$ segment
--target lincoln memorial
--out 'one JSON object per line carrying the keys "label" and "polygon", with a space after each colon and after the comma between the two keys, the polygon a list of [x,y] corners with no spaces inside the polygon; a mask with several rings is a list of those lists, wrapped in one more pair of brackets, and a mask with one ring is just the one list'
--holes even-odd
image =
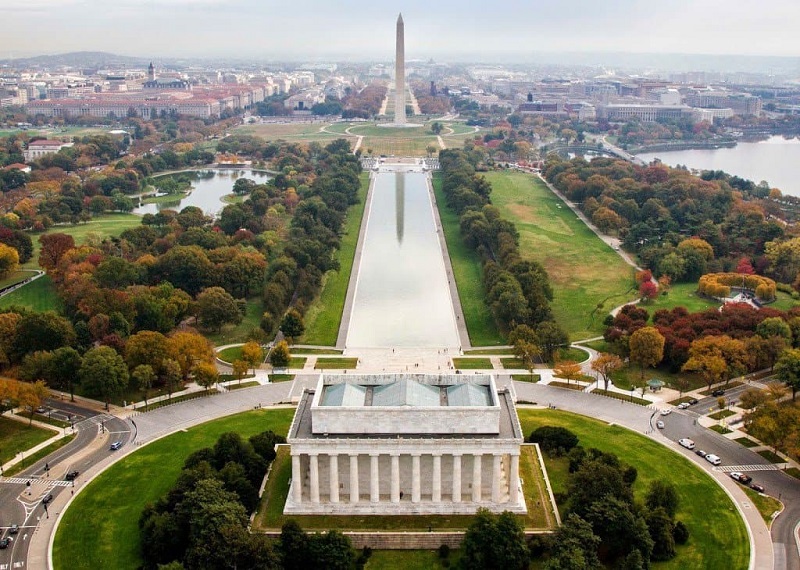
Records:
{"label": "lincoln memorial", "polygon": [[304,391],[287,437],[291,447],[292,475],[290,490],[284,510],[284,514],[472,514],[481,506],[493,511],[527,512],[519,477],[519,454],[523,437],[511,394],[507,389],[498,391],[492,375],[418,374],[321,376],[316,388]]}

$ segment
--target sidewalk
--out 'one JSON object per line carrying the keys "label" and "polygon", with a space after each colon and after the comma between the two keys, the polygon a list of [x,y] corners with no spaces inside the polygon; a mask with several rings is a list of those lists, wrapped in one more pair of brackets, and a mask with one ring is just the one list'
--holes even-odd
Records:
{"label": "sidewalk", "polygon": [[[19,454],[5,463],[0,467],[4,473],[10,468],[28,458],[32,455],[67,436],[67,428],[60,428],[34,419],[31,425],[35,426],[39,428],[54,431],[55,435],[31,448],[22,452],[23,458],[18,458]],[[29,419],[16,415],[20,409],[11,410],[10,415],[6,415],[5,417],[14,421],[18,421],[22,423],[29,424]]]}

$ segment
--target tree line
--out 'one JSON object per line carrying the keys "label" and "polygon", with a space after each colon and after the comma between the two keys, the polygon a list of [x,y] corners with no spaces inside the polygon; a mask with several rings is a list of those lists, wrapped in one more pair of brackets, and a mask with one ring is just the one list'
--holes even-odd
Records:
{"label": "tree line", "polygon": [[550,306],[552,291],[547,273],[541,264],[522,258],[519,248],[519,234],[513,223],[503,218],[498,209],[490,204],[491,185],[485,178],[476,174],[474,165],[482,157],[462,150],[446,150],[439,153],[442,173],[442,187],[448,206],[458,214],[462,240],[479,254],[482,262],[482,273],[486,301],[500,330],[506,335],[520,325],[539,329],[545,324],[548,328],[559,327],[554,323]]}

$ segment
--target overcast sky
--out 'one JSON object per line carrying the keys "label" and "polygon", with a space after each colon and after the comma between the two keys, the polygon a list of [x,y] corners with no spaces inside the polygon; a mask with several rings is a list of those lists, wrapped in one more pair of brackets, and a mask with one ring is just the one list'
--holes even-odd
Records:
{"label": "overcast sky", "polygon": [[482,54],[484,60],[501,54],[545,52],[618,52],[731,54],[800,56],[800,41],[796,35],[800,17],[800,0],[523,0],[399,0],[395,2],[343,0],[276,1],[272,0],[0,0],[0,58],[79,51],[103,51],[156,58],[177,56],[220,57],[239,56],[269,59],[329,59],[345,56],[366,60],[392,60],[395,17],[402,10],[405,19],[407,58],[443,58]]}

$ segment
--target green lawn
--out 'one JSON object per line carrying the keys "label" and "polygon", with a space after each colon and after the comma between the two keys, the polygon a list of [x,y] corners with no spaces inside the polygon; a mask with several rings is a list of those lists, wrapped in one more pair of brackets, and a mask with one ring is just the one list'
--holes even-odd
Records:
{"label": "green lawn", "polygon": [[497,329],[493,316],[485,301],[480,258],[476,252],[468,247],[461,238],[458,216],[447,206],[443,191],[441,190],[442,182],[441,176],[437,174],[433,178],[433,183],[437,205],[453,270],[471,345],[476,346],[488,346],[504,344],[504,340]]}
{"label": "green lawn", "polygon": [[781,510],[781,503],[776,499],[767,495],[761,494],[751,489],[745,487],[743,489],[758,510],[768,527],[774,519],[772,515]]}
{"label": "green lawn", "polygon": [[514,381],[528,382],[532,383],[536,383],[540,381],[541,377],[539,374],[512,374],[511,376]]}
{"label": "green lawn", "polygon": [[327,354],[325,355],[337,354],[341,355],[343,352],[342,350],[330,348],[302,348],[292,347],[291,353],[297,355],[304,355]]}
{"label": "green lawn", "polygon": [[786,463],[786,460],[779,455],[774,452],[770,450],[762,450],[757,452],[760,455],[769,461],[773,463]]}
{"label": "green lawn", "polygon": [[272,383],[290,381],[294,380],[295,376],[294,374],[269,374],[269,379]]}
{"label": "green lawn", "polygon": [[723,435],[730,433],[732,433],[732,430],[720,425],[714,425],[709,427],[709,429]]}
{"label": "green lawn", "polygon": [[349,207],[339,250],[336,254],[340,267],[340,271],[329,271],[324,277],[324,284],[320,294],[307,310],[305,316],[306,332],[302,338],[303,343],[334,346],[336,344],[355,255],[361,223],[364,213],[369,182],[369,172],[363,172],[360,177],[361,185],[358,195],[359,202]]}
{"label": "green lawn", "polygon": [[521,172],[505,171],[487,173],[486,178],[493,185],[492,201],[500,210],[504,218],[513,221],[520,234],[520,250],[523,257],[542,263],[548,273],[554,294],[552,307],[555,318],[574,340],[596,336],[604,331],[603,320],[612,307],[637,298],[631,289],[633,282],[633,269],[602,241],[559,199],[537,178]]}
{"label": "green lawn", "polygon": [[760,445],[759,443],[747,437],[740,437],[735,439],[735,441],[748,448],[756,447]]}
{"label": "green lawn", "polygon": [[776,295],[776,301],[766,306],[783,311],[787,311],[796,306],[800,303],[800,301],[793,299],[789,294],[779,291],[778,291]]}
{"label": "green lawn", "polygon": [[6,477],[10,477],[22,471],[26,468],[33,464],[69,443],[75,436],[73,433],[56,440],[42,449],[31,455],[25,457],[25,461],[16,464],[3,472]]}
{"label": "green lawn", "polygon": [[609,391],[607,392],[603,389],[596,389],[591,393],[596,393],[600,395],[624,401],[634,403],[639,405],[646,406],[652,404],[652,402],[648,400],[629,394],[623,394],[616,392]]}
{"label": "green lawn", "polygon": [[175,483],[185,458],[197,449],[213,445],[222,433],[234,431],[246,438],[269,429],[286,436],[294,412],[292,408],[252,411],[231,416],[178,432],[144,447],[115,464],[90,483],[65,513],[56,535],[53,551],[54,567],[58,569],[86,569],[111,568],[118,570],[140,568],[142,561],[139,552],[139,537],[138,520],[145,505],[158,499]]}
{"label": "green lawn", "polygon": [[485,349],[469,349],[463,351],[464,355],[492,355],[490,356],[514,355],[514,348],[487,348]]}
{"label": "green lawn", "polygon": [[242,358],[242,346],[232,346],[217,352],[217,357],[226,362],[231,363]]}
{"label": "green lawn", "polygon": [[720,303],[700,296],[696,293],[697,289],[697,283],[677,283],[670,286],[669,291],[665,294],[660,294],[654,301],[641,305],[644,308],[649,312],[652,317],[656,310],[663,309],[671,310],[676,307],[681,306],[685,307],[689,312],[697,312],[712,308],[720,307]]}
{"label": "green lawn", "polygon": [[33,272],[18,270],[13,272],[6,277],[0,281],[0,289],[16,284],[24,280],[33,276]]}
{"label": "green lawn", "polygon": [[508,369],[527,369],[522,359],[518,358],[501,358],[500,360],[503,368]]}
{"label": "green lawn", "polygon": [[293,369],[300,369],[304,368],[305,364],[306,364],[307,358],[303,357],[291,357],[288,368]]}
{"label": "green lawn", "polygon": [[419,550],[374,550],[363,570],[431,570],[449,568],[457,568],[461,555],[461,550],[451,550],[448,560],[447,566],[443,565],[442,561],[439,557],[437,551]]}
{"label": "green lawn", "polygon": [[241,322],[237,325],[227,325],[223,327],[221,332],[216,332],[206,333],[205,336],[216,346],[247,342],[250,332],[254,329],[259,329],[261,318],[263,314],[263,305],[260,298],[247,299],[246,306],[246,312]]}
{"label": "green lawn", "polygon": [[37,312],[50,311],[60,312],[62,305],[61,300],[57,293],[54,285],[51,279],[47,274],[0,298],[0,308],[4,309],[13,306],[21,306]]}
{"label": "green lawn", "polygon": [[141,216],[125,213],[110,213],[92,217],[91,221],[74,225],[61,225],[53,226],[45,232],[37,233],[31,233],[34,247],[33,258],[22,267],[29,268],[38,268],[38,255],[40,248],[40,244],[38,240],[41,235],[52,233],[63,233],[73,236],[76,244],[83,244],[89,236],[102,238],[120,235],[124,230],[141,225]]}
{"label": "green lawn", "polygon": [[0,417],[0,463],[5,463],[11,460],[21,452],[26,453],[26,465],[30,464],[27,457],[27,451],[42,442],[58,434],[58,431],[31,426],[23,422],[9,419],[5,417]]}
{"label": "green lawn", "polygon": [[341,358],[331,357],[327,358],[323,357],[321,358],[317,358],[315,362],[315,369],[356,369],[358,362],[358,358]]}
{"label": "green lawn", "polygon": [[711,414],[710,413],[708,417],[712,419],[719,420],[735,415],[737,414],[731,410],[727,410],[722,410]]}
{"label": "green lawn", "polygon": [[246,381],[248,382],[226,385],[227,390],[234,390],[248,388],[257,386],[262,385],[257,381]]}
{"label": "green lawn", "polygon": [[454,368],[459,369],[492,369],[492,365],[489,358],[452,358]]}
{"label": "green lawn", "polygon": [[[613,426],[585,417],[560,411],[521,409],[519,414],[524,434],[529,434],[538,426],[549,425],[566,427],[575,433],[584,447],[595,447],[603,451],[617,454],[620,459],[638,469],[638,477],[634,487],[635,496],[641,501],[650,482],[656,480],[672,481],[676,486],[680,500],[677,518],[686,524],[690,532],[689,543],[677,547],[678,556],[671,561],[651,565],[656,569],[710,568],[741,569],[748,568],[749,554],[749,542],[744,524],[737,510],[723,490],[704,472],[684,457],[645,437],[619,426]],[[546,458],[547,469],[555,492],[563,492],[566,475],[566,461],[562,459],[561,469],[551,460]]]}

